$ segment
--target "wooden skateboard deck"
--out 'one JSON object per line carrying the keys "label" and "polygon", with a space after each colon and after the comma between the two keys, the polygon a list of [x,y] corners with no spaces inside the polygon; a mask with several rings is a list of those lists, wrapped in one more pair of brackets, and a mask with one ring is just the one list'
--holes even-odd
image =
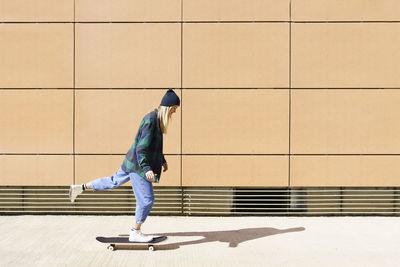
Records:
{"label": "wooden skateboard deck", "polygon": [[112,251],[116,250],[118,248],[128,248],[147,249],[150,251],[154,251],[155,249],[156,244],[157,244],[166,240],[167,238],[166,236],[162,236],[154,237],[152,241],[144,243],[145,242],[130,242],[129,240],[129,236],[119,236],[117,237],[96,237],[96,240],[102,243],[104,243],[108,244],[107,249],[111,250]]}

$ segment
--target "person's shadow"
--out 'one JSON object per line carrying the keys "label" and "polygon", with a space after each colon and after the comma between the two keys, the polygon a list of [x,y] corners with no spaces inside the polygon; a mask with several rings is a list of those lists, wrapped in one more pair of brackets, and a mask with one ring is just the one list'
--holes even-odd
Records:
{"label": "person's shadow", "polygon": [[[181,246],[198,244],[212,242],[216,241],[228,243],[230,248],[234,248],[238,246],[242,242],[256,239],[278,234],[282,234],[286,233],[303,231],[306,229],[303,227],[291,228],[282,230],[274,228],[266,227],[261,228],[249,228],[236,230],[224,231],[198,232],[186,232],[164,233],[153,233],[150,235],[159,236],[189,236],[198,237],[202,236],[204,238],[196,240],[180,242],[176,243],[168,243],[168,239],[162,243],[158,244],[157,249],[160,250],[171,250],[179,248]],[[167,244],[162,244],[165,242]]]}

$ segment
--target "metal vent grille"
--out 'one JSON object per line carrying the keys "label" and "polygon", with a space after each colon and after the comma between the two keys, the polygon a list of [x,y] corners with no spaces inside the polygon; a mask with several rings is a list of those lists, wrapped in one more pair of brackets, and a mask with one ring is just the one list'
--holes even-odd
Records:
{"label": "metal vent grille", "polygon": [[[88,190],[78,196],[74,203],[71,203],[69,199],[69,187],[0,187],[0,212],[3,214],[130,214],[134,214],[136,203],[131,187],[121,187],[117,189],[102,191],[98,191]],[[182,196],[181,189],[175,188],[154,188],[155,202],[152,209],[152,214],[162,214],[177,215],[181,214],[181,208]]]}
{"label": "metal vent grille", "polygon": [[[362,188],[325,188],[230,188],[190,187],[164,187],[160,188],[154,187],[155,201],[151,214],[158,215],[233,215],[322,216],[374,216],[378,215],[395,216],[400,216],[400,188],[396,187]],[[2,186],[0,190],[0,214],[96,214],[100,215],[107,214],[134,214],[136,202],[131,187],[123,187],[107,191],[86,191],[78,197],[75,203],[70,202],[68,196],[69,187],[22,187]]]}
{"label": "metal vent grille", "polygon": [[271,215],[290,216],[288,215],[301,216],[307,215],[314,216],[323,216],[334,215],[338,216],[357,215],[383,215],[396,216],[400,215],[400,188],[351,188],[347,187],[339,188],[317,188],[228,188],[224,189],[218,188],[214,189],[204,188],[184,188],[184,213],[191,215],[213,214],[220,215]]}

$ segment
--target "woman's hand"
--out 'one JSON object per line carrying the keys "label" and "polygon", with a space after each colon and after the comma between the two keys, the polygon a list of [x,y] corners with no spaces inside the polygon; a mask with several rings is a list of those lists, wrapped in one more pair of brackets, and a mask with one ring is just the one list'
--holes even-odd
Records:
{"label": "woman's hand", "polygon": [[147,174],[145,174],[148,181],[153,182],[155,181],[155,175],[156,175],[158,174],[154,174],[152,170],[149,171],[145,173]]}
{"label": "woman's hand", "polygon": [[167,171],[168,169],[168,164],[167,163],[163,163],[163,165],[162,165],[164,169],[163,168],[163,172]]}

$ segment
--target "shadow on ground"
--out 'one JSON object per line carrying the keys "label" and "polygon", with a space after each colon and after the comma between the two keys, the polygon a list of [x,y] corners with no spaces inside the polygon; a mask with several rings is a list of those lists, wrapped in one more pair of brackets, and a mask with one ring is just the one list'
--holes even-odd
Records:
{"label": "shadow on ground", "polygon": [[275,228],[264,227],[262,228],[249,228],[236,230],[224,231],[196,232],[185,232],[163,233],[153,233],[150,235],[161,236],[168,236],[166,237],[176,236],[189,237],[187,236],[200,237],[204,237],[201,239],[191,241],[187,241],[175,243],[168,243],[168,239],[164,242],[168,244],[161,243],[157,245],[157,250],[171,250],[176,249],[182,246],[198,244],[218,241],[221,242],[226,243],[232,248],[236,248],[239,244],[243,242],[265,237],[280,234],[303,231],[306,229],[303,227],[292,228],[280,230]]}

